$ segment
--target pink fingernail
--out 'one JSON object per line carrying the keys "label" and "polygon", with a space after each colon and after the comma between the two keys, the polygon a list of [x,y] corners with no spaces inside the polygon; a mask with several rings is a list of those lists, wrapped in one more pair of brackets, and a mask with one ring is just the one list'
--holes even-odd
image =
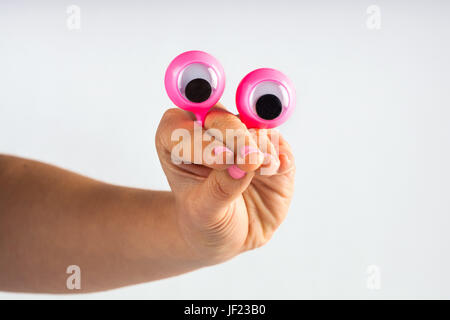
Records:
{"label": "pink fingernail", "polygon": [[245,158],[247,155],[255,153],[262,153],[257,148],[250,146],[245,146],[241,148],[240,151],[241,158]]}
{"label": "pink fingernail", "polygon": [[230,166],[227,170],[228,170],[228,172],[232,178],[238,180],[242,178],[246,175],[246,172],[238,168],[237,165],[232,165],[234,166]]}
{"label": "pink fingernail", "polygon": [[[234,153],[228,148],[224,146],[216,146],[213,150],[214,154],[216,157],[216,162],[219,164],[223,164],[224,162],[224,160],[226,164],[232,164],[234,160]],[[223,159],[223,154],[226,153],[225,160]]]}
{"label": "pink fingernail", "polygon": [[213,149],[214,154],[217,155],[221,154],[225,152],[228,153],[233,154],[233,152],[228,148],[224,146],[218,146]]}

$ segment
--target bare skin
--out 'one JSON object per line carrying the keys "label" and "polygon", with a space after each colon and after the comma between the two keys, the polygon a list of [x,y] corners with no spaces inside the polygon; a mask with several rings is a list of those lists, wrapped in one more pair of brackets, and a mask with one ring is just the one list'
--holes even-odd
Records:
{"label": "bare skin", "polygon": [[[242,145],[212,139],[216,145],[228,147],[233,153],[211,154],[212,162],[197,164],[193,157],[183,153],[180,159],[191,163],[174,164],[171,153],[177,142],[171,141],[172,132],[178,128],[194,131],[193,115],[178,109],[167,110],[161,121],[155,139],[159,158],[172,190],[168,192],[136,189],[110,185],[43,163],[0,154],[0,290],[17,292],[74,293],[66,288],[66,270],[69,265],[79,265],[82,273],[82,289],[75,292],[93,292],[166,278],[223,262],[245,251],[260,247],[268,241],[286,216],[293,193],[295,168],[292,152],[286,141],[275,130],[259,130],[250,133],[238,118],[219,105],[207,115],[203,130],[241,129],[246,146],[254,147],[263,152],[245,156],[237,166],[247,174],[239,179],[231,177],[227,169],[232,165],[222,162],[230,156],[237,162]],[[276,135],[279,139],[279,149],[272,145],[269,138]],[[261,168],[269,168],[269,174],[261,175]]]}

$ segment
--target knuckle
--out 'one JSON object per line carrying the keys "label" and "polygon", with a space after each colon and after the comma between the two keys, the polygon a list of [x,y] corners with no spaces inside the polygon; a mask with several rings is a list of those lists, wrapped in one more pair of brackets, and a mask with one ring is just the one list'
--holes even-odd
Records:
{"label": "knuckle", "polygon": [[179,116],[181,110],[180,110],[176,108],[172,108],[167,110],[166,110],[163,115],[161,119],[160,123],[165,123],[169,121],[173,120],[174,117]]}
{"label": "knuckle", "polygon": [[181,110],[176,108],[172,108],[165,111],[161,119],[156,132],[155,138],[155,142],[157,146],[167,146],[169,140],[170,142],[172,132],[171,128],[175,125],[180,117],[180,112],[184,112]]}

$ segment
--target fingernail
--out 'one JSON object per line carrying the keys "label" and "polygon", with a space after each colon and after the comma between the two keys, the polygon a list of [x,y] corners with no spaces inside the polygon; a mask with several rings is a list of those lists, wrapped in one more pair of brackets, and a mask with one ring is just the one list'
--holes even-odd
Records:
{"label": "fingernail", "polygon": [[238,180],[242,178],[246,175],[246,172],[238,168],[237,165],[233,165],[228,168],[228,172],[233,179]]}
{"label": "fingernail", "polygon": [[[263,161],[263,153],[258,149],[254,147],[250,146],[243,146],[240,150],[240,157],[238,161],[240,161],[237,163],[242,163],[255,164],[259,163]],[[244,159],[248,156],[250,157],[246,160]]]}
{"label": "fingernail", "polygon": [[278,170],[280,165],[280,161],[279,160],[275,155],[267,153],[265,153],[264,164],[262,168],[261,166],[260,174],[263,175],[271,175],[275,174]]}
{"label": "fingernail", "polygon": [[250,146],[243,146],[240,150],[240,152],[241,158],[245,158],[247,155],[255,153],[260,153],[260,152],[257,148]]}
{"label": "fingernail", "polygon": [[262,154],[260,150],[254,147],[250,146],[245,146],[240,149],[240,154],[241,158],[245,158],[248,155],[257,153]]}
{"label": "fingernail", "polygon": [[217,155],[221,154],[225,152],[228,153],[233,154],[233,152],[228,148],[224,146],[216,146],[213,150],[214,154]]}
{"label": "fingernail", "polygon": [[[232,163],[233,163],[234,157],[234,153],[228,148],[224,146],[216,146],[213,150],[214,155],[215,155],[218,162],[222,164],[224,160],[227,164]],[[225,161],[223,158],[223,153],[226,153]]]}

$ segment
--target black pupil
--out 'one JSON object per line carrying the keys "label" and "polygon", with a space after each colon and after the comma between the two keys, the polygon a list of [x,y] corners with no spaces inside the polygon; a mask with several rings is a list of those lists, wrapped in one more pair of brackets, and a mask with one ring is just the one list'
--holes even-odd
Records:
{"label": "black pupil", "polygon": [[265,94],[258,99],[256,103],[256,112],[260,118],[267,120],[272,120],[276,118],[281,114],[282,110],[282,105],[280,99],[276,96],[272,94]]}
{"label": "black pupil", "polygon": [[208,81],[204,80],[206,79],[197,78],[190,81],[186,86],[185,91],[185,95],[190,102],[200,103],[206,101],[210,97],[212,90],[211,86]]}

